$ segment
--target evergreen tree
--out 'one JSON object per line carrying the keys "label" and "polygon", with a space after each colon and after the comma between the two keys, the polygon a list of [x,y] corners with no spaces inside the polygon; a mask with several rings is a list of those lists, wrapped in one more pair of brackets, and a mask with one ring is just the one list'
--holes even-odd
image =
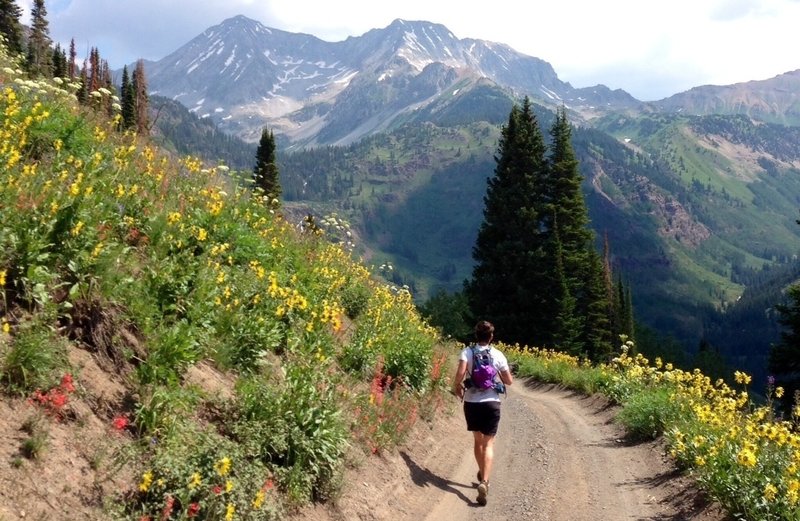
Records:
{"label": "evergreen tree", "polygon": [[276,162],[276,147],[273,132],[265,127],[262,131],[262,133],[256,153],[256,164],[253,171],[253,179],[256,187],[261,189],[266,196],[272,201],[276,201],[280,199],[281,191],[279,173]]}
{"label": "evergreen tree", "polygon": [[527,97],[520,108],[515,105],[510,112],[508,122],[502,130],[495,159],[496,165],[494,176],[488,180],[487,192],[484,198],[484,220],[480,227],[472,255],[476,262],[471,279],[465,283],[465,290],[474,318],[491,320],[497,326],[497,338],[506,342],[540,346],[551,345],[554,339],[552,324],[556,313],[552,289],[555,283],[545,265],[553,261],[546,259],[544,246],[547,239],[540,224],[542,207],[540,197],[543,181],[547,174],[544,139]]}
{"label": "evergreen tree", "polygon": [[[558,222],[558,232],[562,254],[563,268],[570,293],[576,300],[575,314],[583,320],[584,328],[580,334],[580,340],[589,356],[596,360],[603,358],[611,351],[611,304],[608,293],[608,283],[605,277],[602,262],[594,248],[594,233],[589,227],[588,212],[581,187],[582,179],[571,139],[571,127],[568,121],[565,107],[557,109],[555,120],[550,130],[552,139],[549,170],[544,201],[554,222]],[[544,227],[549,229],[553,225],[545,221]]]}
{"label": "evergreen tree", "polygon": [[788,287],[786,302],[774,306],[779,314],[779,322],[785,328],[781,335],[781,341],[771,347],[769,359],[769,369],[775,375],[777,383],[786,389],[784,405],[788,407],[792,404],[795,391],[800,390],[800,283]]}
{"label": "evergreen tree", "polygon": [[556,306],[557,314],[554,324],[556,328],[554,338],[554,343],[559,349],[576,356],[584,354],[584,344],[580,338],[584,321],[577,313],[577,301],[571,293],[570,285],[564,271],[563,252],[558,230],[558,222],[554,221],[554,238],[555,242],[554,257],[556,261],[556,280],[558,281],[556,297]]}
{"label": "evergreen tree", "polygon": [[52,73],[52,61],[51,40],[49,34],[49,25],[46,17],[47,13],[44,0],[34,0],[31,12],[31,27],[30,36],[28,40],[27,67],[30,73],[49,77]]}
{"label": "evergreen tree", "polygon": [[124,129],[130,129],[135,127],[136,123],[135,93],[133,84],[131,81],[127,66],[123,66],[121,92],[121,127]]}
{"label": "evergreen tree", "polygon": [[52,58],[52,76],[62,78],[67,76],[67,59],[66,52],[61,48],[60,44],[57,44],[53,51]]}
{"label": "evergreen tree", "polygon": [[70,80],[74,79],[76,76],[76,65],[77,53],[74,38],[70,41],[69,57],[67,67],[67,74]]}
{"label": "evergreen tree", "polygon": [[6,46],[12,55],[22,54],[23,50],[22,27],[20,23],[22,12],[21,8],[16,4],[15,0],[0,0],[0,33],[6,40]]}

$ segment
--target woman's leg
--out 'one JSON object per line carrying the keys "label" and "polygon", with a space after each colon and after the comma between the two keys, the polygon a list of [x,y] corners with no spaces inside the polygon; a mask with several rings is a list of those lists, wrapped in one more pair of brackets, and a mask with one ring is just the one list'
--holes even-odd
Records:
{"label": "woman's leg", "polygon": [[492,468],[493,458],[493,448],[494,436],[475,431],[473,432],[474,438],[474,452],[476,461],[483,480],[488,482]]}

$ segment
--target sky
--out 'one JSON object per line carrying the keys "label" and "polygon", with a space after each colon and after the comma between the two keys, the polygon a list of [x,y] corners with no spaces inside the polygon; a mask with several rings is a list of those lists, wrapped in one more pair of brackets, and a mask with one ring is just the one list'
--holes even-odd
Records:
{"label": "sky", "polygon": [[[578,88],[603,84],[612,89],[623,89],[641,101],[658,100],[700,85],[726,85],[745,81],[766,79],[800,68],[800,55],[797,51],[797,26],[800,21],[800,0],[535,0],[527,2],[516,0],[327,0],[45,0],[51,38],[66,48],[74,37],[79,58],[96,46],[113,70],[140,59],[158,60],[170,54],[202,32],[228,18],[242,14],[272,28],[314,35],[323,40],[333,42],[360,35],[371,29],[386,27],[395,19],[428,21],[445,25],[458,39],[469,38],[505,43],[520,52],[550,62],[560,79]],[[17,0],[27,24],[32,0]]]}

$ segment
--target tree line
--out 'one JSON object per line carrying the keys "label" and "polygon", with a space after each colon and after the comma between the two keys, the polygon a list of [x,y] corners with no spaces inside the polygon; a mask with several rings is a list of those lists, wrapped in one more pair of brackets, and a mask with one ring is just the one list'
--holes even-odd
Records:
{"label": "tree line", "polygon": [[0,32],[11,54],[18,57],[23,68],[33,77],[60,78],[79,83],[75,93],[79,102],[105,112],[111,117],[118,109],[122,114],[118,125],[121,130],[133,129],[140,134],[149,133],[147,84],[142,60],[138,60],[132,77],[128,74],[127,65],[123,71],[122,83],[119,95],[107,61],[102,58],[97,47],[92,47],[81,68],[78,64],[77,53],[74,37],[70,43],[68,51],[59,44],[54,45],[49,34],[49,25],[45,0],[34,0],[31,10],[31,25],[26,38],[20,20],[23,10],[12,0],[0,0]]}

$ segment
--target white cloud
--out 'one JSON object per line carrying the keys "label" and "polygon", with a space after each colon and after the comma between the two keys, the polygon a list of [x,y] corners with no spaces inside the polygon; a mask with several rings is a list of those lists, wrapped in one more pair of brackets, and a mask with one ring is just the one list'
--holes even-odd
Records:
{"label": "white cloud", "polygon": [[[405,0],[401,2],[294,0],[55,0],[52,8],[48,7],[52,37],[66,46],[74,36],[81,54],[96,46],[115,69],[138,58],[160,59],[212,26],[241,13],[270,27],[314,35],[326,41],[337,41],[388,25],[393,19],[423,20],[444,24],[459,38],[476,38],[505,43],[521,52],[544,59],[553,65],[560,78],[578,88],[602,83],[612,88],[622,88],[641,99],[658,99],[701,84],[725,84],[771,77],[800,67],[800,59],[795,52],[796,21],[800,19],[800,3],[796,0],[675,0],[660,3],[637,0],[566,0],[521,4],[515,0],[477,2],[470,0]],[[21,0],[20,5],[30,5],[32,0]]]}

